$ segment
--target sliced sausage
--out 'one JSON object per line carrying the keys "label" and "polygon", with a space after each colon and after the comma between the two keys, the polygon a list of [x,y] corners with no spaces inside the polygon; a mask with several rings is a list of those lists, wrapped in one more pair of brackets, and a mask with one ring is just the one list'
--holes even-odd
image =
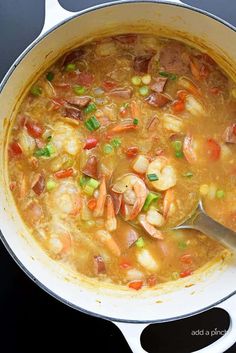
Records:
{"label": "sliced sausage", "polygon": [[69,104],[75,106],[79,108],[84,108],[90,103],[91,99],[89,96],[75,96],[68,98],[67,101]]}
{"label": "sliced sausage", "polygon": [[127,99],[131,98],[133,92],[132,88],[128,87],[123,87],[125,88],[117,88],[110,91],[110,95],[114,97],[118,97],[120,98]]}
{"label": "sliced sausage", "polygon": [[160,108],[164,106],[171,101],[171,98],[168,96],[164,94],[160,93],[153,93],[149,95],[145,100],[149,105]]}
{"label": "sliced sausage", "polygon": [[94,271],[96,275],[100,274],[101,273],[105,273],[106,271],[105,264],[103,259],[102,256],[98,255],[99,256],[94,256]]}
{"label": "sliced sausage", "polygon": [[33,190],[38,196],[44,191],[45,187],[45,178],[43,174],[37,174],[33,182],[32,187]]}
{"label": "sliced sausage", "polygon": [[153,56],[153,54],[145,54],[147,55],[137,56],[135,57],[133,66],[135,71],[139,73],[147,73],[148,71],[149,63],[151,59]]}
{"label": "sliced sausage", "polygon": [[154,83],[152,83],[150,87],[152,91],[156,92],[157,93],[162,93],[166,84],[166,83],[168,79],[167,77],[159,77],[157,78],[156,78]]}
{"label": "sliced sausage", "polygon": [[98,164],[97,157],[95,156],[90,156],[87,161],[83,169],[82,170],[83,174],[84,174],[90,177],[97,179],[98,175]]}
{"label": "sliced sausage", "polygon": [[173,41],[163,46],[160,52],[160,60],[159,58],[161,68],[165,71],[178,74],[187,74],[189,71],[189,62],[190,60],[184,45],[181,44],[174,41]]}

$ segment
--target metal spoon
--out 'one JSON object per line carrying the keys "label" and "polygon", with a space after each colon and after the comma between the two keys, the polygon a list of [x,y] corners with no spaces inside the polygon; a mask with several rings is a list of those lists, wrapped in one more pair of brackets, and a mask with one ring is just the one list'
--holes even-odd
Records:
{"label": "metal spoon", "polygon": [[228,247],[235,248],[236,250],[236,232],[228,228],[217,222],[207,215],[204,209],[201,201],[199,201],[198,205],[193,214],[182,223],[172,229],[176,230],[179,229],[192,229],[197,230],[207,235],[220,242]]}

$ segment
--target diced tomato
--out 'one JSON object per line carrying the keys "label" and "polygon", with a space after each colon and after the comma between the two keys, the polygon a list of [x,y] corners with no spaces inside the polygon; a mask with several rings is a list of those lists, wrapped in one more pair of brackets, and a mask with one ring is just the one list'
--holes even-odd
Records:
{"label": "diced tomato", "polygon": [[120,262],[120,267],[123,269],[128,269],[132,268],[132,265],[127,261],[129,260],[125,260],[125,259]]}
{"label": "diced tomato", "polygon": [[82,72],[78,74],[77,75],[77,83],[83,86],[89,87],[93,82],[94,78],[92,74],[86,72]]}
{"label": "diced tomato", "polygon": [[147,279],[147,283],[149,287],[152,287],[156,285],[157,283],[157,279],[155,275],[150,275]]}
{"label": "diced tomato", "polygon": [[137,280],[130,282],[128,285],[128,287],[134,289],[134,290],[138,290],[142,288],[143,282],[142,280]]}
{"label": "diced tomato", "polygon": [[106,80],[107,81],[103,81],[102,86],[102,87],[106,92],[111,90],[115,88],[117,85],[118,84],[114,81]]}
{"label": "diced tomato", "polygon": [[127,156],[127,157],[131,158],[135,157],[138,153],[139,152],[139,148],[135,146],[133,146],[128,148],[127,148],[125,152]]}
{"label": "diced tomato", "polygon": [[28,134],[33,137],[36,138],[37,138],[41,137],[43,133],[43,129],[38,123],[31,121],[27,121],[25,125],[27,129]]}
{"label": "diced tomato", "polygon": [[56,178],[60,179],[69,177],[73,175],[73,168],[69,168],[67,169],[66,169],[58,171],[54,174]]}
{"label": "diced tomato", "polygon": [[210,160],[214,161],[218,160],[220,156],[221,148],[219,144],[213,139],[208,139],[206,143],[207,150],[207,154]]}
{"label": "diced tomato", "polygon": [[127,115],[128,111],[125,107],[121,107],[120,111],[120,115],[123,117],[125,117]]}
{"label": "diced tomato", "polygon": [[174,113],[177,113],[182,112],[185,108],[185,103],[181,100],[175,100],[171,105],[171,107]]}
{"label": "diced tomato", "polygon": [[95,198],[91,198],[88,202],[87,205],[90,210],[94,210],[95,209],[97,204],[97,200]]}
{"label": "diced tomato", "polygon": [[185,90],[178,90],[177,92],[177,96],[179,99],[180,100],[185,101],[186,98],[189,94],[190,93]]}
{"label": "diced tomato", "polygon": [[98,140],[96,138],[90,137],[91,138],[87,138],[85,142],[84,149],[85,149],[89,150],[95,147],[96,147],[96,146],[98,142]]}
{"label": "diced tomato", "polygon": [[180,274],[180,277],[183,278],[188,276],[192,274],[193,272],[193,271],[189,269],[184,271],[183,270]]}
{"label": "diced tomato", "polygon": [[18,156],[22,154],[22,149],[20,145],[18,144],[20,143],[15,142],[11,142],[13,143],[10,143],[8,150],[10,157],[14,157]]}
{"label": "diced tomato", "polygon": [[180,257],[180,261],[185,264],[192,264],[193,261],[192,260],[191,254],[185,254]]}

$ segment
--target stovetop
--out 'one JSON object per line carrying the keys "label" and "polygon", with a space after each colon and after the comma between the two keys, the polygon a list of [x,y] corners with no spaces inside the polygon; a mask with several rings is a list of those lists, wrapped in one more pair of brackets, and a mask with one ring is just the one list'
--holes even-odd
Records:
{"label": "stovetop", "polygon": [[[131,353],[126,341],[116,326],[110,322],[81,313],[57,301],[42,290],[21,271],[0,242],[0,276],[1,280],[0,293],[0,352],[14,353],[41,352],[47,351],[58,352],[76,352]],[[227,313],[219,309],[212,309],[206,313],[176,322],[151,325],[146,329],[142,336],[143,347],[150,353],[187,353],[203,347],[220,337],[221,332],[228,328],[229,322]],[[44,0],[0,0],[0,80],[23,49],[34,40],[42,28],[44,16]],[[236,0],[186,0],[185,3],[207,10],[236,26]],[[72,11],[77,11],[105,1],[91,0],[60,0],[61,5]],[[231,353],[236,352],[236,344],[226,352]]]}

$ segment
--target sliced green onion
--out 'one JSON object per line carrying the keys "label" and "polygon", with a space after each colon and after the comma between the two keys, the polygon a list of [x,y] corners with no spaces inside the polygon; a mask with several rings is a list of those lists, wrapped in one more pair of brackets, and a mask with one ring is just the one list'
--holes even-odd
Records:
{"label": "sliced green onion", "polygon": [[149,192],[147,196],[143,207],[143,211],[147,211],[149,208],[152,202],[153,202],[159,199],[161,196],[160,194],[156,193]]}
{"label": "sliced green onion", "polygon": [[140,95],[144,96],[148,95],[149,92],[149,88],[147,86],[143,86],[139,88],[139,91]]}
{"label": "sliced green onion", "polygon": [[96,103],[91,103],[84,109],[84,113],[87,114],[94,112],[98,109],[97,108],[95,104]]}
{"label": "sliced green onion", "polygon": [[171,276],[172,280],[176,280],[180,278],[179,273],[177,272],[173,272]]}
{"label": "sliced green onion", "polygon": [[129,103],[127,102],[125,103],[123,103],[122,106],[125,110],[126,109],[129,107]]}
{"label": "sliced green onion", "polygon": [[86,184],[83,189],[83,190],[87,195],[92,196],[94,192],[94,188]]}
{"label": "sliced green onion", "polygon": [[150,84],[151,80],[151,75],[147,74],[148,75],[144,75],[142,78],[142,83],[146,85]]}
{"label": "sliced green onion", "polygon": [[178,245],[179,249],[184,250],[187,248],[187,244],[186,241],[182,240],[178,242]]}
{"label": "sliced green onion", "polygon": [[82,176],[80,176],[79,180],[79,184],[81,187],[85,186],[88,180],[88,177],[84,176],[83,174]]}
{"label": "sliced green onion", "polygon": [[183,158],[184,156],[183,152],[181,151],[176,151],[175,154],[176,157],[179,158]]}
{"label": "sliced green onion", "polygon": [[93,131],[97,130],[100,126],[100,124],[98,120],[97,120],[95,116],[92,116],[92,117],[86,120],[84,124],[85,124],[85,125],[89,131]]}
{"label": "sliced green onion", "polygon": [[169,78],[171,80],[176,80],[177,76],[176,74],[175,76],[175,74],[163,71],[162,71],[158,73],[160,74],[158,75]]}
{"label": "sliced green onion", "polygon": [[133,119],[133,124],[136,125],[138,125],[139,120],[136,118]]}
{"label": "sliced green onion", "polygon": [[48,136],[47,139],[48,142],[50,142],[52,138],[52,136]]}
{"label": "sliced green onion", "polygon": [[57,185],[58,184],[54,181],[52,180],[48,180],[50,181],[47,181],[46,186],[47,190],[50,191],[54,189]]}
{"label": "sliced green onion", "polygon": [[105,144],[103,148],[104,153],[109,154],[113,152],[113,148],[112,145],[108,144]]}
{"label": "sliced green onion", "polygon": [[85,93],[85,87],[78,85],[77,85],[73,87],[73,90],[76,95],[81,95]]}
{"label": "sliced green onion", "polygon": [[223,198],[225,196],[225,192],[222,190],[217,190],[216,193],[216,197],[219,199]]}
{"label": "sliced green onion", "polygon": [[86,185],[87,185],[93,188],[94,189],[95,189],[99,186],[100,182],[95,179],[91,178],[87,181]]}
{"label": "sliced green onion", "polygon": [[178,140],[176,140],[172,142],[172,145],[175,151],[177,152],[182,151],[182,141]]}
{"label": "sliced green onion", "polygon": [[139,237],[137,241],[136,240],[135,245],[139,248],[143,248],[145,245],[144,239],[141,237]]}
{"label": "sliced green onion", "polygon": [[49,157],[56,152],[56,151],[55,147],[51,144],[47,144],[44,148],[37,149],[34,153],[35,156],[38,157]]}
{"label": "sliced green onion", "polygon": [[156,174],[152,173],[154,174],[147,174],[147,176],[150,182],[151,181],[155,181],[159,180],[159,178]]}
{"label": "sliced green onion", "polygon": [[40,96],[42,93],[42,88],[38,86],[33,86],[30,91],[31,94],[35,96]]}
{"label": "sliced green onion", "polygon": [[121,143],[121,140],[118,138],[113,138],[115,139],[111,140],[111,145],[115,148],[116,148],[120,147]]}
{"label": "sliced green onion", "polygon": [[136,86],[139,86],[140,85],[142,81],[140,77],[138,76],[133,76],[131,79],[132,84]]}
{"label": "sliced green onion", "polygon": [[190,178],[194,175],[193,174],[190,170],[189,172],[183,173],[182,176],[189,178]]}
{"label": "sliced green onion", "polygon": [[76,69],[76,65],[71,63],[67,64],[65,69],[67,72],[74,71]]}
{"label": "sliced green onion", "polygon": [[54,77],[54,73],[52,72],[47,72],[46,77],[46,78],[48,81],[52,81]]}

